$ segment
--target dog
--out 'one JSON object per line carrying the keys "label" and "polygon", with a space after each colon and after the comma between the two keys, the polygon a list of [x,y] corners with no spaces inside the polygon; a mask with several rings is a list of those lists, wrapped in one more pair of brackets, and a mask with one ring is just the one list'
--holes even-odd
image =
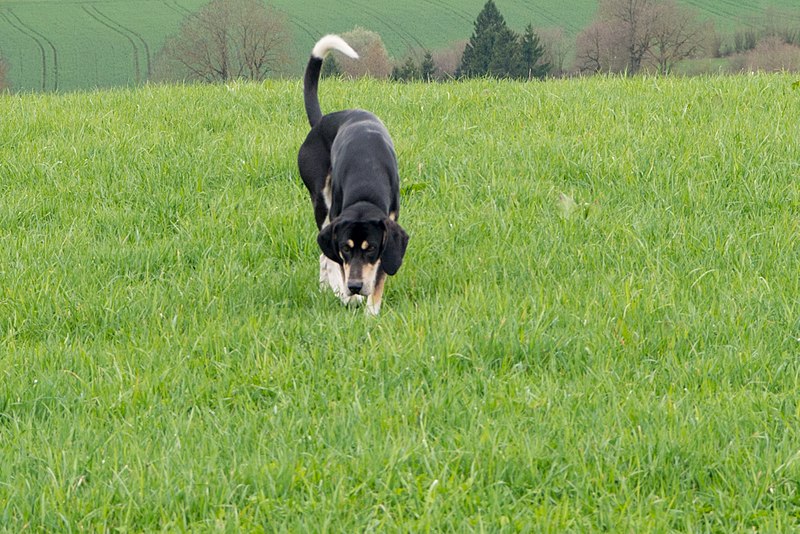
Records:
{"label": "dog", "polygon": [[304,97],[305,109],[311,129],[299,150],[298,165],[301,177],[310,195],[318,231],[317,241],[322,253],[320,257],[320,286],[328,284],[345,305],[367,299],[367,312],[374,315],[379,313],[387,275],[394,275],[401,266],[409,239],[407,233],[397,222],[399,214],[399,172],[393,142],[386,127],[376,115],[360,109],[345,110],[322,115],[317,90],[323,59],[333,49],[357,60],[358,54],[338,35],[326,35],[315,44],[304,75]]}

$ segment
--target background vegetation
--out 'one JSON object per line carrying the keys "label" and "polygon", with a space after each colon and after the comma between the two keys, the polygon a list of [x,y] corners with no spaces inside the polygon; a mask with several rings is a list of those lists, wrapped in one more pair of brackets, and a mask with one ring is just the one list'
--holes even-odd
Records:
{"label": "background vegetation", "polygon": [[389,284],[382,316],[368,319],[362,309],[348,310],[317,288],[317,250],[311,207],[295,169],[295,152],[306,132],[298,82],[145,88],[84,94],[0,96],[0,464],[0,524],[6,531],[264,529],[271,531],[479,530],[741,531],[787,531],[800,527],[800,277],[800,184],[800,96],[793,76],[757,76],[716,78],[596,78],[531,83],[482,81],[435,85],[324,81],[323,110],[360,106],[377,111],[392,131],[398,149],[403,190],[401,221],[412,237],[406,262]]}
{"label": "background vegetation", "polygon": [[[39,1],[9,0],[0,5],[0,54],[10,65],[9,79],[14,90],[69,90],[137,84],[149,78],[153,71],[154,59],[169,36],[177,34],[181,21],[205,4],[206,0],[109,0],[101,1],[45,0]],[[433,52],[438,63],[451,47],[466,42],[473,30],[473,23],[485,0],[420,0],[405,2],[347,0],[300,3],[289,0],[275,0],[269,3],[287,15],[293,37],[286,71],[294,77],[299,72],[313,42],[322,34],[333,31],[343,33],[357,26],[376,32],[381,36],[390,55],[401,64],[412,49],[419,60],[425,48]],[[561,34],[573,44],[577,34],[591,23],[597,8],[597,0],[581,0],[573,2],[504,0],[497,5],[513,30],[521,34],[530,22],[539,34]],[[739,32],[742,43],[750,39],[746,33],[759,33],[766,8],[771,6],[778,20],[798,25],[800,21],[795,0],[764,0],[739,4],[725,0],[706,0],[680,3],[693,6],[702,17],[711,17],[723,38],[723,45],[736,52],[734,34]],[[719,67],[715,61],[708,61],[692,68],[714,71]]]}

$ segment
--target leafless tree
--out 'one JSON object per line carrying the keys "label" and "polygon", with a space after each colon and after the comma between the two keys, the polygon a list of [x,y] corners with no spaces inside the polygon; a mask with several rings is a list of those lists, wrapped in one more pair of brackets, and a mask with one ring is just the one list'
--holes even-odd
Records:
{"label": "leafless tree", "polygon": [[544,48],[544,54],[542,61],[551,65],[549,75],[557,77],[561,76],[565,73],[566,59],[570,52],[571,47],[564,31],[562,28],[545,28],[536,30],[536,33],[539,37]]}
{"label": "leafless tree", "polygon": [[644,58],[652,45],[653,34],[657,17],[656,0],[602,0],[598,9],[599,18],[608,22],[612,25],[615,36],[619,37],[621,46],[627,58],[626,70],[628,74],[635,74],[641,69]]}
{"label": "leafless tree", "polygon": [[453,78],[461,62],[465,48],[468,41],[467,39],[454,42],[447,47],[432,51],[432,56],[441,77],[448,78]]}
{"label": "leafless tree", "polygon": [[730,67],[732,71],[737,72],[743,71],[748,72],[762,71],[767,72],[800,72],[800,47],[786,43],[782,37],[772,36],[759,41],[754,49],[732,59]]}
{"label": "leafless tree", "polygon": [[688,7],[680,6],[673,0],[667,0],[656,5],[653,15],[654,19],[651,32],[652,38],[651,45],[646,52],[661,74],[668,74],[676,62],[698,55],[711,47],[715,33],[712,24],[707,21],[702,21],[696,11]]}
{"label": "leafless tree", "polygon": [[578,36],[576,53],[577,67],[583,71],[604,72],[624,72],[630,75],[636,74],[644,68],[653,67],[664,73],[669,72],[676,62],[693,56],[710,47],[715,35],[712,24],[700,20],[695,10],[678,4],[673,0],[601,0],[595,21]]}
{"label": "leafless tree", "polygon": [[625,51],[621,36],[610,21],[599,20],[592,23],[578,35],[576,43],[576,69],[584,73],[620,72],[625,70]]}
{"label": "leafless tree", "polygon": [[261,80],[287,66],[291,37],[286,16],[258,0],[213,0],[208,4],[184,20],[177,35],[169,39],[160,53],[158,78],[170,80],[179,79],[207,82],[223,82],[237,78]]}
{"label": "leafless tree", "polygon": [[381,79],[388,78],[392,71],[393,64],[379,34],[361,27],[357,27],[350,31],[343,33],[342,37],[359,55],[359,59],[352,59],[337,53],[336,60],[343,74],[354,78],[368,76]]}

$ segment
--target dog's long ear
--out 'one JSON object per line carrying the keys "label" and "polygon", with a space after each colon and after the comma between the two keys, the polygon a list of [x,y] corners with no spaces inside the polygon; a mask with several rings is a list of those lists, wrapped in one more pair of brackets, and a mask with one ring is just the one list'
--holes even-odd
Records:
{"label": "dog's long ear", "polygon": [[393,275],[400,269],[406,249],[409,237],[402,227],[394,221],[388,218],[383,221],[385,231],[384,236],[383,249],[381,255],[381,268],[389,275]]}
{"label": "dog's long ear", "polygon": [[336,221],[331,221],[331,223],[329,224],[320,231],[317,237],[317,241],[320,248],[325,255],[325,256],[342,265],[342,260],[339,254],[338,246],[335,237],[335,231]]}

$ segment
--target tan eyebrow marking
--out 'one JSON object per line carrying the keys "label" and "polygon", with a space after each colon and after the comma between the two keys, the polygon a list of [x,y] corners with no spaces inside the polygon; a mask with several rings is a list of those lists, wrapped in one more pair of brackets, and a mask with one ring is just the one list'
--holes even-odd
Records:
{"label": "tan eyebrow marking", "polygon": [[365,249],[369,248],[369,243],[367,241],[363,241],[361,245],[361,249],[363,250],[367,250]]}
{"label": "tan eyebrow marking", "polygon": [[355,244],[354,244],[353,240],[347,240],[347,244],[350,248],[354,248]]}

